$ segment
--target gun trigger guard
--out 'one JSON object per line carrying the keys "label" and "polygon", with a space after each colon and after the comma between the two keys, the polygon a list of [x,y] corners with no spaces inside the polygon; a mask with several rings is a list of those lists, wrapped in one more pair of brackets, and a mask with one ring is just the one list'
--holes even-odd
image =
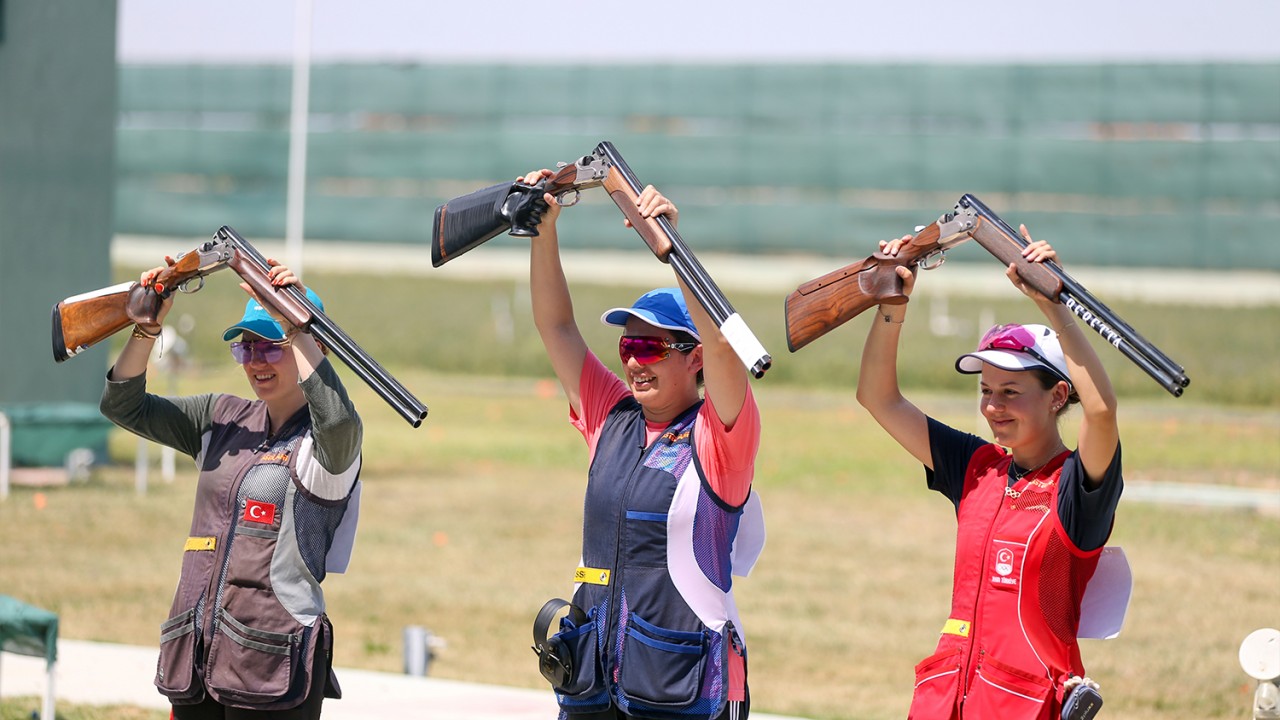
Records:
{"label": "gun trigger guard", "polygon": [[[177,290],[185,294],[192,294],[202,289],[205,283],[205,279],[203,275],[201,275],[184,281],[177,286]],[[193,290],[188,287],[193,280],[199,280],[199,283]]]}
{"label": "gun trigger guard", "polygon": [[[563,192],[556,196],[557,203],[562,207],[570,207],[576,205],[579,201],[581,196],[580,191],[575,188]],[[570,202],[565,200],[571,191],[573,194],[573,198]]]}
{"label": "gun trigger guard", "polygon": [[917,266],[922,270],[933,270],[943,265],[947,259],[944,251],[936,251],[923,257],[917,262]]}

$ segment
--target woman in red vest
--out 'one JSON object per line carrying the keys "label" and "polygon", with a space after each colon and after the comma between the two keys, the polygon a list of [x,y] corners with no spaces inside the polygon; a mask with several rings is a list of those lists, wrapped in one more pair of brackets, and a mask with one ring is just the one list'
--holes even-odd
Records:
{"label": "woman in red vest", "polygon": [[[880,306],[864,348],[856,397],[895,440],[925,465],[928,486],[948,497],[956,507],[958,523],[952,606],[934,655],[918,664],[910,717],[925,720],[953,718],[1058,719],[1067,698],[1081,686],[1084,671],[1077,642],[1082,597],[1111,529],[1122,486],[1115,395],[1101,363],[1069,309],[1021,282],[1012,263],[1005,274],[1043,312],[1047,325],[996,325],[985,334],[976,350],[956,360],[957,371],[981,375],[981,411],[991,430],[993,442],[949,427],[930,417],[901,395],[896,372],[898,341],[908,305]],[[1082,406],[1077,449],[1069,451],[1062,439],[1058,422],[1074,403]],[[1057,254],[1045,241],[1033,242],[1023,227],[1028,244],[1022,254],[1030,262],[1054,260]],[[909,296],[916,278],[908,268],[897,268]],[[909,237],[881,244],[882,252],[894,256]]]}

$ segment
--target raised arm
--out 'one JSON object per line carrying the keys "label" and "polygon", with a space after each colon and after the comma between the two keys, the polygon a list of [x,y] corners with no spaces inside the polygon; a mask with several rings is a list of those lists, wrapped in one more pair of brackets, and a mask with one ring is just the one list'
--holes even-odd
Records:
{"label": "raised arm", "polygon": [[[744,365],[690,289],[677,274],[677,281],[685,299],[686,306],[702,341],[704,386],[707,396],[713,399],[713,405],[722,423],[728,428],[733,427],[743,407],[747,393],[748,378]],[[679,211],[673,203],[651,185],[644,188],[636,201],[640,216],[647,218],[665,215],[674,227],[678,224]],[[624,224],[631,227],[630,220],[624,220]]]}
{"label": "raised arm", "polygon": [[[531,239],[530,284],[532,310],[535,324],[555,373],[575,414],[580,416],[582,411],[580,392],[582,369],[587,351],[587,345],[575,320],[572,302],[560,257],[556,224],[561,208],[553,196],[547,193],[543,200],[549,205],[538,226],[538,236]],[[531,185],[553,175],[549,169],[529,173],[519,180]]]}
{"label": "raised arm", "polygon": [[[879,305],[863,349],[856,394],[857,400],[872,416],[899,444],[924,465],[932,470],[932,459],[926,415],[901,394],[896,368],[899,342],[908,304]],[[913,290],[915,275],[910,269],[900,266],[895,269],[903,281],[903,295],[909,296]],[[911,240],[909,235],[894,241],[880,243],[882,253],[892,256],[897,254],[899,248]]]}
{"label": "raised arm", "polygon": [[[343,479],[342,486],[337,492],[319,490],[320,496],[332,499],[345,496],[355,478],[352,469],[360,455],[363,437],[362,421],[331,363],[326,363],[326,355],[312,335],[295,326],[271,304],[264,302],[248,283],[240,283],[241,287],[262,305],[281,327],[298,369],[298,380],[308,404],[315,441],[314,450],[317,461],[328,472],[336,475],[346,473],[351,477]],[[305,292],[301,279],[288,267],[268,257],[268,280],[273,287],[280,288],[292,285]],[[314,490],[319,486],[307,485]]]}
{"label": "raised arm", "polygon": [[[1016,272],[1016,265],[1011,263],[1006,274],[1015,286],[1034,301],[1058,335],[1073,386],[1080,401],[1083,417],[1078,435],[1078,453],[1086,475],[1086,486],[1090,489],[1097,488],[1113,458],[1119,442],[1116,396],[1100,359],[1075,321],[1075,317],[1065,305],[1047,298],[1023,282]],[[1029,244],[1022,251],[1023,256],[1033,262],[1056,260],[1058,255],[1046,241],[1033,241],[1023,224],[1019,230]]]}
{"label": "raised arm", "polygon": [[[174,302],[171,295],[158,308],[155,326],[142,327],[129,338],[108,374],[99,409],[105,417],[124,429],[151,440],[174,448],[193,457],[199,453],[201,445],[200,438],[209,421],[215,396],[163,397],[147,393],[146,374],[150,353],[160,333],[163,320]],[[150,287],[162,266],[143,272],[139,283]]]}
{"label": "raised arm", "polygon": [[[174,299],[171,295],[164,299],[157,311],[155,325],[146,327],[138,325],[127,341],[108,374],[108,379],[118,381],[138,377],[146,372],[151,351],[155,342],[159,337],[164,319],[172,307]],[[141,274],[139,282],[143,287],[150,287],[155,281],[156,276],[165,268],[161,266],[146,271]],[[175,261],[167,256],[165,261],[171,266]]]}

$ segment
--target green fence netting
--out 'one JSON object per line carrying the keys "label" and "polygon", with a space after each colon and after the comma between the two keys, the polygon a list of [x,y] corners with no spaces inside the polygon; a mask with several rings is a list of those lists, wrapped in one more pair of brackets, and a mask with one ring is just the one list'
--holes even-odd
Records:
{"label": "green fence netting", "polygon": [[[308,239],[423,243],[436,205],[455,195],[584,154],[605,138],[614,142],[642,181],[658,184],[682,206],[682,233],[698,248],[743,252],[800,252],[852,257],[874,242],[936,219],[968,191],[1014,223],[1025,222],[1081,264],[1280,269],[1280,243],[1258,243],[1246,230],[1280,220],[1280,64],[1020,65],[351,65],[320,65],[312,68],[306,233]],[[229,222],[248,236],[280,237],[284,223],[290,69],[286,66],[126,66],[121,69],[116,228],[121,233],[201,235]],[[569,241],[594,247],[635,243],[621,233],[598,238],[575,233]]]}

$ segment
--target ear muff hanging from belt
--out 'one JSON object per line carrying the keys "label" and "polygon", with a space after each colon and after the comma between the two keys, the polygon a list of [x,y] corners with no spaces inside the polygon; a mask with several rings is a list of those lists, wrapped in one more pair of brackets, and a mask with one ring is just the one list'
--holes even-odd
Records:
{"label": "ear muff hanging from belt", "polygon": [[551,623],[561,608],[569,608],[567,617],[574,626],[579,626],[587,621],[587,616],[581,609],[566,600],[555,598],[546,602],[538,613],[533,626],[534,650],[539,659],[539,672],[555,687],[560,688],[567,687],[573,676],[572,658],[563,642],[557,637],[548,635]]}

